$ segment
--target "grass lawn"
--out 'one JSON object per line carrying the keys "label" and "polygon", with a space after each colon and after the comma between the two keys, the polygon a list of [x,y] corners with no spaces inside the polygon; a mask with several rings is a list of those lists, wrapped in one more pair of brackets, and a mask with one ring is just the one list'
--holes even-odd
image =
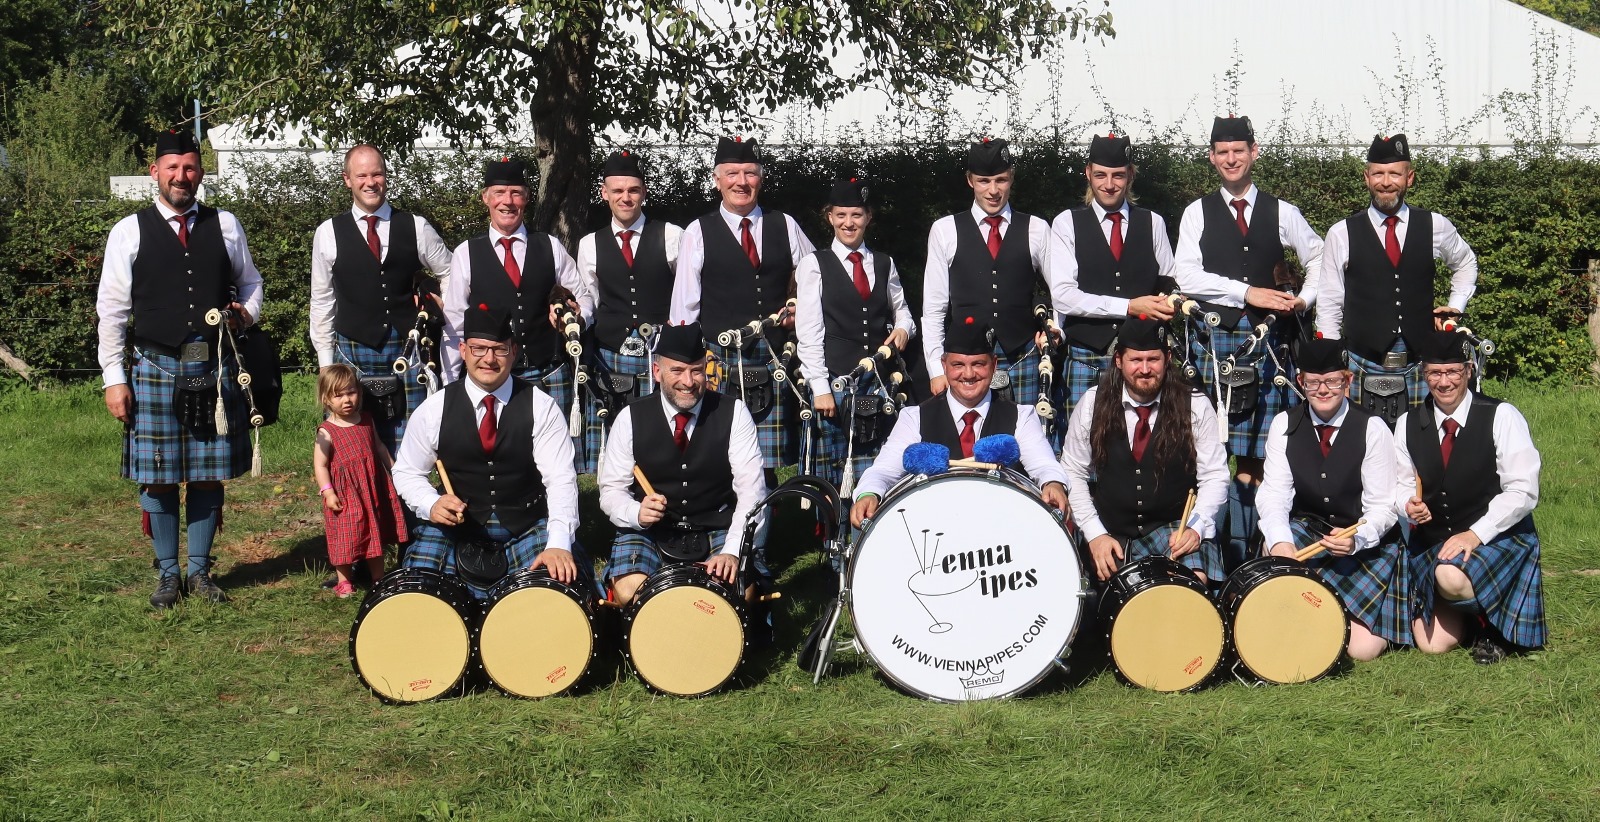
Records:
{"label": "grass lawn", "polygon": [[[318,589],[327,569],[308,456],[315,419],[309,378],[290,385],[286,419],[264,436],[267,476],[230,483],[219,578],[235,601],[223,607],[193,601],[159,615],[145,601],[154,585],[132,485],[118,479],[119,431],[94,387],[0,394],[0,488],[19,514],[0,535],[0,820],[79,819],[911,818],[1429,818],[1593,818],[1600,814],[1600,473],[1595,453],[1600,391],[1501,386],[1530,419],[1544,459],[1541,525],[1550,636],[1549,649],[1493,667],[1476,667],[1464,652],[1436,658],[1397,652],[1320,683],[1268,689],[1225,684],[1194,695],[1161,695],[1124,687],[1108,672],[1071,685],[1052,681],[1024,699],[944,706],[900,695],[863,660],[845,657],[842,673],[814,687],[792,660],[816,610],[822,573],[809,546],[792,539],[772,551],[782,589],[778,649],[748,664],[747,684],[732,692],[690,701],[652,696],[628,676],[576,697],[521,702],[490,692],[405,708],[380,705],[350,671],[346,638],[358,604]],[[607,533],[591,486],[583,495],[586,543],[594,547]]]}

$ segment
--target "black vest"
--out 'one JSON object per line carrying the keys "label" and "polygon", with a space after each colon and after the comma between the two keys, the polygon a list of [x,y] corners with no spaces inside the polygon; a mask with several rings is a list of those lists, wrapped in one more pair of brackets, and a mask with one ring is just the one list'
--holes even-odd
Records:
{"label": "black vest", "polygon": [[1362,512],[1362,466],[1366,452],[1366,437],[1371,414],[1349,402],[1346,415],[1326,458],[1322,455],[1319,436],[1307,403],[1288,411],[1286,453],[1294,485],[1293,514],[1314,516],[1337,528],[1347,527],[1360,520]]}
{"label": "black vest", "polygon": [[[1086,293],[1129,299],[1156,294],[1159,290],[1160,269],[1153,250],[1153,221],[1149,210],[1131,206],[1121,260],[1114,258],[1093,207],[1085,205],[1071,210],[1075,240],[1078,287]],[[1072,343],[1103,353],[1109,349],[1123,321],[1119,319],[1081,317],[1066,315],[1063,332]]]}
{"label": "black vest", "polygon": [[514,535],[524,534],[548,515],[544,484],[533,455],[533,407],[530,383],[514,378],[512,397],[499,412],[495,449],[486,457],[479,438],[475,409],[464,388],[468,378],[462,378],[446,386],[439,433],[437,455],[449,472],[456,494],[468,504],[471,519],[479,525],[486,524],[491,514],[497,515],[500,524]]}
{"label": "black vest", "polygon": [[990,257],[987,245],[988,224],[976,222],[969,211],[954,215],[957,245],[949,267],[950,304],[945,323],[946,336],[969,316],[995,330],[1002,348],[1010,355],[1018,354],[1033,338],[1038,324],[1032,313],[1035,297],[1035,285],[1043,280],[1032,263],[1030,247],[1031,216],[1013,210],[1010,226],[1002,240],[998,257]]}
{"label": "black vest", "polygon": [[529,230],[527,234],[527,245],[519,289],[513,286],[504,266],[504,248],[491,244],[488,232],[468,240],[471,279],[468,305],[487,304],[492,309],[510,312],[514,338],[522,349],[521,363],[534,367],[542,367],[551,363],[561,351],[560,338],[549,322],[550,294],[556,282],[555,265],[549,235]]}
{"label": "black vest", "polygon": [[1435,268],[1432,249],[1433,213],[1410,206],[1407,233],[1398,267],[1391,264],[1384,248],[1384,237],[1374,229],[1365,208],[1345,220],[1349,241],[1349,257],[1345,270],[1344,336],[1352,352],[1370,360],[1382,360],[1398,338],[1405,338],[1409,352],[1417,352],[1431,334]]}
{"label": "black vest", "polygon": [[[1205,270],[1254,287],[1277,289],[1272,270],[1285,258],[1279,232],[1279,207],[1277,198],[1258,190],[1247,233],[1242,236],[1238,230],[1237,214],[1219,190],[1200,199],[1203,223],[1199,245]],[[1218,312],[1224,329],[1234,328],[1245,313],[1244,309],[1204,303],[1205,308]],[[1258,309],[1250,308],[1251,322],[1259,322],[1264,316]]]}
{"label": "black vest", "polygon": [[332,270],[332,283],[337,307],[333,324],[336,332],[369,348],[381,347],[391,327],[410,328],[417,311],[412,301],[416,275],[423,268],[417,248],[415,221],[412,215],[395,209],[389,222],[389,248],[381,264],[372,254],[365,238],[365,224],[357,225],[353,213],[347,211],[332,219],[336,255]]}
{"label": "black vest", "polygon": [[824,344],[825,362],[831,375],[840,375],[851,372],[862,359],[872,355],[893,328],[894,314],[888,295],[888,283],[892,259],[885,253],[874,253],[874,282],[867,301],[862,300],[854,284],[853,271],[846,269],[830,247],[814,252],[818,263],[824,326]]}
{"label": "black vest", "polygon": [[[1185,471],[1181,458],[1158,466],[1154,448],[1147,446],[1142,460],[1134,461],[1125,422],[1109,436],[1109,450],[1103,467],[1096,466],[1096,481],[1092,490],[1095,509],[1108,533],[1123,540],[1138,539],[1163,526],[1174,523],[1182,517],[1189,490],[1196,487],[1197,473],[1193,467]],[[1184,423],[1189,424],[1190,408],[1160,410],[1162,414],[1176,412],[1185,415]],[[1119,402],[1115,410],[1119,420],[1123,420],[1124,409]]]}
{"label": "black vest", "polygon": [[701,274],[701,322],[707,337],[713,339],[721,332],[737,328],[777,312],[786,304],[794,267],[788,237],[787,219],[781,212],[762,210],[760,268],[753,268],[742,246],[737,229],[731,232],[719,209],[699,219],[705,253]]}
{"label": "black vest", "polygon": [[[920,436],[922,441],[943,444],[950,450],[952,459],[961,459],[963,453],[960,441],[960,431],[951,415],[950,406],[942,393],[920,403]],[[991,392],[989,413],[983,421],[982,436],[1001,434],[1016,434],[1018,408],[1016,404]]]}
{"label": "black vest", "polygon": [[1484,515],[1491,500],[1503,490],[1496,463],[1496,449],[1493,437],[1493,424],[1500,401],[1475,392],[1465,426],[1458,429],[1448,469],[1443,464],[1438,432],[1434,424],[1434,404],[1431,398],[1409,412],[1406,431],[1407,449],[1424,489],[1423,500],[1432,515],[1431,522],[1416,526],[1428,544],[1436,544],[1471,527]]}
{"label": "black vest", "polygon": [[180,242],[171,222],[164,219],[154,204],[136,213],[140,239],[139,249],[131,267],[131,296],[134,340],[146,339],[166,348],[177,348],[192,334],[214,332],[215,328],[204,323],[205,313],[226,304],[233,274],[216,209],[201,206],[196,213],[186,247]]}
{"label": "black vest", "polygon": [[[711,530],[728,529],[731,525],[736,498],[730,461],[733,402],[720,394],[708,390],[703,395],[698,417],[686,451],[680,453],[673,440],[673,428],[662,410],[662,399],[658,391],[629,404],[633,427],[633,449],[635,462],[657,491],[668,499],[667,514],[663,522],[668,525],[682,521]],[[633,488],[635,498],[643,500],[644,493],[635,481]]]}
{"label": "black vest", "polygon": [[629,333],[643,323],[661,326],[667,323],[675,274],[668,264],[665,243],[665,222],[647,221],[640,234],[633,267],[626,265],[618,245],[619,239],[610,230],[594,233],[596,277],[599,291],[594,321],[596,337],[608,350],[619,350]]}

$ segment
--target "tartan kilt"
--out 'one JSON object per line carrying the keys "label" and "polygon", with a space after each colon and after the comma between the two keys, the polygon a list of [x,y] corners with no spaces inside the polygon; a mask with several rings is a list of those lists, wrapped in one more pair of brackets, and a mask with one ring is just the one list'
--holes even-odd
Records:
{"label": "tartan kilt", "polygon": [[[1426,383],[1421,374],[1420,364],[1415,362],[1400,368],[1387,368],[1378,363],[1366,359],[1352,352],[1348,352],[1349,366],[1356,376],[1349,389],[1349,398],[1353,404],[1360,406],[1363,399],[1361,377],[1365,374],[1403,374],[1405,378],[1407,405],[1408,409],[1414,409],[1421,406],[1428,393]],[[1400,340],[1392,350],[1396,352],[1402,352],[1406,350],[1404,342]]]}
{"label": "tartan kilt", "polygon": [[[604,577],[609,583],[629,574],[641,573],[647,576],[653,575],[666,564],[648,532],[632,529],[618,529]],[[771,575],[766,565],[764,548],[756,548],[750,565],[757,578],[750,580],[745,584],[754,584],[758,581],[771,581]],[[708,531],[711,553],[716,554],[725,547],[730,529]]]}
{"label": "tartan kilt", "polygon": [[422,370],[419,364],[414,364],[404,374],[396,375],[393,370],[393,364],[403,351],[408,330],[391,327],[382,347],[374,349],[336,333],[334,337],[335,361],[353,366],[362,377],[399,376],[407,413],[402,418],[385,421],[373,420],[380,439],[393,455],[403,438],[407,421],[427,395],[426,387],[417,380]]}
{"label": "tartan kilt", "polygon": [[[456,577],[454,538],[447,528],[423,519],[414,527],[411,542],[402,562],[403,566],[430,569]],[[501,526],[497,519],[491,518],[484,529],[490,539],[507,544],[509,573],[528,567],[545,548],[548,540],[547,520],[541,519],[533,528],[514,539],[508,530]],[[580,544],[574,541],[572,551],[581,579],[598,593],[599,589],[594,583],[594,568]],[[467,584],[476,599],[487,599],[489,589],[479,589]]]}
{"label": "tartan kilt", "polygon": [[1447,563],[1462,569],[1471,581],[1476,596],[1474,600],[1453,603],[1458,609],[1482,614],[1507,641],[1525,648],[1542,647],[1546,641],[1539,537],[1530,514],[1507,531],[1472,552],[1472,561],[1465,562],[1459,557],[1440,564],[1436,554],[1442,543],[1427,546],[1414,538],[1408,546],[1407,561],[1412,582],[1412,615],[1428,623],[1433,619],[1435,585],[1434,566]]}
{"label": "tartan kilt", "polygon": [[[595,375],[595,379],[602,379],[606,373],[638,376],[634,392],[624,398],[624,404],[648,395],[651,387],[646,375],[650,374],[650,358],[648,354],[636,356],[626,355],[597,345],[595,350],[601,373]],[[591,390],[585,389],[582,394],[585,405],[585,427],[583,445],[586,467],[593,473],[599,456],[603,451],[604,440],[615,418],[602,420],[598,412],[603,406],[598,397],[602,387],[597,385]]]}
{"label": "tartan kilt", "polygon": [[[515,377],[526,380],[543,390],[555,402],[564,421],[570,420],[572,393],[574,386],[572,377],[571,358],[564,355],[551,364],[540,367],[519,367],[512,372]],[[595,473],[599,452],[585,453],[586,438],[581,428],[579,435],[573,438],[574,454],[574,467],[577,473]]]}
{"label": "tartan kilt", "polygon": [[1064,381],[1064,399],[1058,410],[1057,427],[1064,431],[1071,414],[1088,390],[1098,384],[1102,375],[1114,368],[1112,355],[1098,353],[1092,349],[1068,344],[1062,370]]}
{"label": "tartan kilt", "polygon": [[[1144,537],[1131,541],[1116,537],[1124,550],[1123,566],[1151,556],[1169,557],[1168,541],[1175,528],[1175,524],[1160,527]],[[1215,582],[1225,578],[1220,549],[1213,539],[1203,539],[1199,549],[1178,559],[1179,563],[1191,570],[1205,574],[1208,580]],[[1093,568],[1092,557],[1088,549],[1088,540],[1084,538],[1080,530],[1074,529],[1073,536],[1078,546],[1080,556],[1086,568]]]}
{"label": "tartan kilt", "polygon": [[869,442],[858,439],[854,442],[852,454],[848,437],[848,430],[844,422],[845,401],[843,393],[833,392],[837,411],[833,418],[825,418],[818,414],[813,418],[816,428],[814,464],[812,474],[827,480],[837,488],[841,488],[846,454],[851,452],[854,477],[858,481],[880,451],[894,425],[895,417],[885,416],[879,422],[878,437]]}
{"label": "tartan kilt", "polygon": [[[1258,394],[1256,406],[1250,414],[1228,414],[1229,436],[1226,444],[1229,455],[1264,460],[1266,453],[1266,435],[1272,418],[1278,413],[1298,405],[1300,400],[1291,387],[1274,387],[1273,381],[1279,371],[1272,358],[1266,355],[1265,345],[1274,346],[1288,369],[1285,376],[1292,380],[1295,376],[1292,364],[1284,358],[1291,331],[1287,326],[1275,323],[1264,340],[1249,357],[1236,361],[1236,365],[1255,367],[1258,373]],[[1190,361],[1199,376],[1194,382],[1212,399],[1220,415],[1226,409],[1213,383],[1212,348],[1223,362],[1250,337],[1253,327],[1247,313],[1233,329],[1211,328],[1200,323],[1190,323],[1189,347]]]}
{"label": "tartan kilt", "polygon": [[[1337,593],[1350,617],[1366,626],[1371,632],[1397,645],[1414,645],[1410,620],[1409,596],[1410,586],[1407,564],[1399,560],[1401,548],[1398,543],[1380,542],[1380,544],[1349,556],[1339,557],[1325,552],[1306,561],[1306,565],[1317,572]],[[1297,547],[1305,547],[1326,535],[1321,526],[1293,517],[1290,523]],[[1385,538],[1398,533],[1392,530]]]}
{"label": "tartan kilt", "polygon": [[[756,424],[758,441],[765,468],[774,469],[793,462],[795,457],[788,444],[786,425],[794,404],[791,387],[771,378],[769,384],[772,394],[771,407],[761,414],[752,414]],[[747,371],[764,370],[771,377],[773,370],[770,348],[766,337],[762,336],[742,350],[721,346],[712,339],[707,346],[725,369],[726,378],[718,382],[717,391],[738,398],[740,390],[731,383],[741,366]]]}
{"label": "tartan kilt", "polygon": [[1041,383],[1038,367],[1041,353],[1031,341],[1015,359],[1009,356],[997,341],[995,349],[997,360],[996,373],[1003,371],[1009,374],[1010,384],[1008,388],[996,393],[1026,407],[1033,407],[1038,401]]}
{"label": "tartan kilt", "polygon": [[250,471],[251,449],[248,403],[236,381],[237,370],[231,356],[224,357],[222,380],[222,402],[229,428],[228,436],[198,436],[179,421],[175,414],[176,380],[178,376],[196,376],[217,370],[212,363],[179,363],[178,358],[136,349],[137,360],[132,370],[131,390],[134,398],[133,423],[125,427],[121,472],[123,477],[144,485],[168,485],[189,482],[220,481],[236,478]]}

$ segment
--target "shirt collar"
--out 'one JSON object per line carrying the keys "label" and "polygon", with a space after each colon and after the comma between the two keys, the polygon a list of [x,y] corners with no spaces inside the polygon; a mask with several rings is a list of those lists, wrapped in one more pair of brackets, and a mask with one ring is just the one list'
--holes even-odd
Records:
{"label": "shirt collar", "polygon": [[1122,399],[1125,407],[1137,407],[1146,406],[1155,407],[1159,405],[1159,394],[1155,400],[1141,403],[1133,398],[1129,393],[1125,387],[1122,391]]}
{"label": "shirt collar", "polygon": [[381,222],[387,222],[392,218],[393,210],[392,206],[386,201],[378,207],[379,208],[370,213],[363,210],[360,206],[353,203],[351,210],[353,216],[358,223],[362,221],[368,216],[377,216]]}
{"label": "shirt collar", "polygon": [[831,250],[841,261],[845,261],[850,253],[858,251],[863,255],[863,262],[871,257],[871,252],[864,241],[859,248],[855,249],[850,248],[836,238],[831,243]]}
{"label": "shirt collar", "polygon": [[1331,419],[1327,420],[1323,420],[1318,417],[1315,411],[1308,406],[1309,417],[1313,425],[1331,425],[1337,428],[1342,428],[1350,405],[1348,398],[1343,400]]}
{"label": "shirt collar", "polygon": [[[980,226],[984,224],[984,220],[990,216],[974,201],[969,210],[975,222]],[[1012,208],[1008,202],[998,214],[1002,219],[1002,225],[1009,225],[1012,219]]]}
{"label": "shirt collar", "polygon": [[[465,389],[473,407],[477,408],[481,405],[483,397],[492,392],[487,392],[472,379],[468,377],[465,382]],[[496,398],[498,403],[502,405],[510,401],[513,385],[513,378],[508,378],[492,393]]]}
{"label": "shirt collar", "polygon": [[1469,389],[1464,392],[1462,400],[1451,414],[1445,415],[1435,404],[1429,403],[1433,411],[1435,429],[1442,429],[1445,419],[1454,419],[1463,430],[1466,426],[1467,418],[1473,398],[1473,394]]}
{"label": "shirt collar", "polygon": [[1219,188],[1225,204],[1232,208],[1231,204],[1233,199],[1244,199],[1252,209],[1255,206],[1259,192],[1256,186],[1252,183],[1246,192],[1241,196],[1236,196],[1230,192],[1224,187]]}
{"label": "shirt collar", "polygon": [[199,207],[198,199],[193,203],[184,212],[179,212],[173,209],[162,199],[157,197],[155,203],[164,220],[169,221],[174,217],[180,214],[187,215],[191,215],[197,212]]}
{"label": "shirt collar", "polygon": [[[1097,222],[1104,222],[1108,213],[1110,213],[1095,200],[1091,200],[1090,205],[1097,217]],[[1130,205],[1125,198],[1122,204],[1116,211],[1122,214],[1125,223],[1131,215]]]}
{"label": "shirt collar", "polygon": [[748,215],[739,215],[729,210],[725,204],[719,204],[719,212],[727,225],[736,233],[739,229],[740,224],[743,219],[749,219],[753,228],[759,222],[763,212],[758,203]]}
{"label": "shirt collar", "polygon": [[489,235],[492,246],[497,246],[502,238],[509,237],[513,237],[526,243],[528,240],[528,232],[525,224],[519,224],[516,230],[509,234],[503,234],[491,225],[489,229]]}
{"label": "shirt collar", "polygon": [[610,223],[612,236],[614,237],[624,231],[634,231],[636,236],[642,233],[646,221],[642,211],[633,223],[625,226],[620,224],[613,218]]}
{"label": "shirt collar", "polygon": [[986,391],[984,396],[978,405],[970,409],[963,405],[953,397],[953,392],[947,388],[945,393],[948,406],[954,420],[959,424],[967,411],[973,410],[978,412],[980,420],[986,419],[991,404],[992,390]]}
{"label": "shirt collar", "polygon": [[701,411],[704,403],[704,394],[701,398],[691,409],[686,412],[680,412],[668,399],[664,391],[660,393],[660,402],[666,419],[670,422],[675,418],[678,413],[687,413],[692,417],[697,417]]}
{"label": "shirt collar", "polygon": [[[1374,205],[1370,204],[1367,210],[1369,218],[1374,227],[1383,227],[1385,221],[1389,215],[1379,210]],[[1408,223],[1409,213],[1409,205],[1403,202],[1394,216],[1399,217],[1399,224],[1403,225]]]}

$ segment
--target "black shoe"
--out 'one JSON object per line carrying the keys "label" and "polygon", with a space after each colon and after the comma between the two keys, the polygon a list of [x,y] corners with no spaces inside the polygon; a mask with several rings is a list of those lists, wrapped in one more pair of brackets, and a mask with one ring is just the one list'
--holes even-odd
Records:
{"label": "black shoe", "polygon": [[229,599],[225,592],[214,583],[207,572],[201,572],[190,574],[187,581],[187,589],[190,594],[198,595],[214,603],[227,603]]}
{"label": "black shoe", "polygon": [[172,608],[180,598],[182,594],[180,577],[176,574],[161,576],[156,591],[149,597],[150,605],[159,610],[164,610]]}
{"label": "black shoe", "polygon": [[1471,648],[1472,657],[1475,662],[1482,665],[1491,665],[1502,661],[1510,655],[1512,650],[1508,645],[1494,635],[1493,630],[1481,629],[1478,638]]}
{"label": "black shoe", "polygon": [[331,575],[321,583],[320,587],[323,589],[327,589],[331,590],[337,586],[339,581],[337,574]]}

